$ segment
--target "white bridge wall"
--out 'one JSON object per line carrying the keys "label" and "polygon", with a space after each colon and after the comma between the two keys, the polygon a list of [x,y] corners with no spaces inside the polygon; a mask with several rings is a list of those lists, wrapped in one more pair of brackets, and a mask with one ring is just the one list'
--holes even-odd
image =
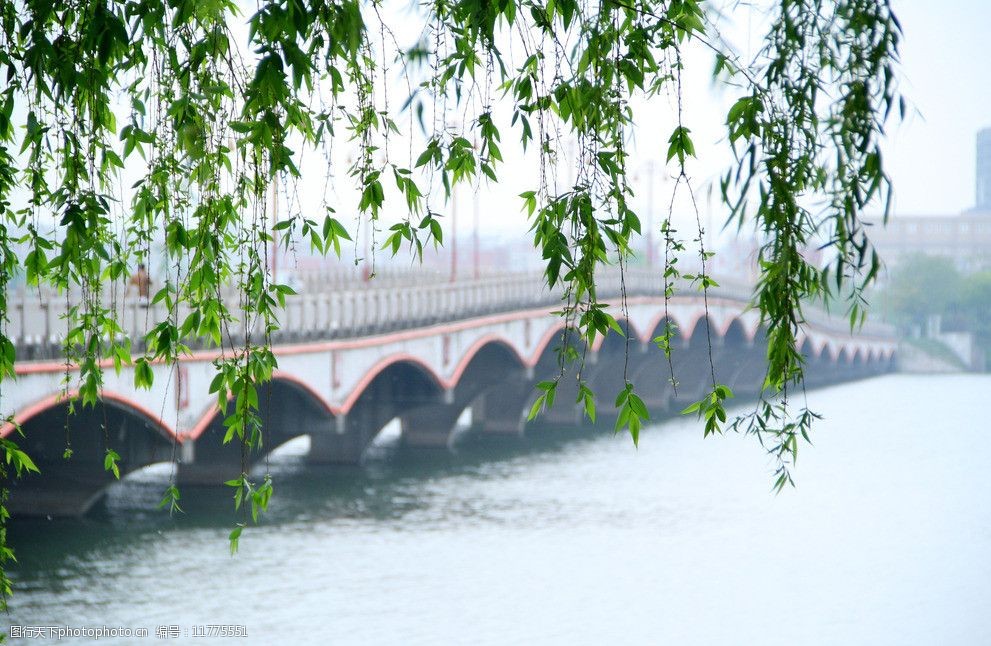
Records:
{"label": "white bridge wall", "polygon": [[[397,361],[409,361],[421,365],[445,389],[454,387],[474,353],[491,341],[502,341],[514,351],[525,366],[534,366],[562,327],[562,318],[552,315],[546,306],[358,338],[283,345],[274,348],[279,366],[275,378],[290,380],[313,393],[333,415],[346,414],[371,379],[386,366]],[[217,398],[208,391],[216,372],[212,361],[220,356],[217,351],[202,351],[183,358],[176,365],[154,364],[154,385],[148,390],[134,388],[132,366],[124,366],[118,375],[110,364],[104,368],[104,396],[155,420],[181,439],[198,436],[216,412]],[[66,366],[58,361],[17,363],[17,381],[5,383],[0,398],[0,407],[20,423],[57,402],[65,393]],[[867,334],[852,335],[845,326],[824,318],[810,323],[805,333],[817,352],[828,352],[831,359],[860,357],[864,359],[890,358],[897,345],[892,337]],[[740,320],[751,339],[757,331],[758,315],[741,299],[709,297],[708,312],[716,337],[723,336],[734,320]],[[652,333],[666,313],[663,298],[631,297],[626,305],[630,323],[640,343],[650,343]],[[700,296],[678,296],[668,302],[668,313],[684,335],[707,313]],[[79,374],[69,367],[68,392],[72,395]],[[2,433],[9,434],[14,428],[8,423]],[[613,314],[619,318],[624,315],[613,307]]]}

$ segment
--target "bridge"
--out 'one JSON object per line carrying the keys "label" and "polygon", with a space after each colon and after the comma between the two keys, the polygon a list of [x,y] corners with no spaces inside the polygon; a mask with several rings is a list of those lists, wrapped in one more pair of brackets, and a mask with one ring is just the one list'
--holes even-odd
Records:
{"label": "bridge", "polygon": [[[555,405],[533,422],[526,422],[538,382],[559,375],[557,352],[564,330],[562,318],[552,314],[562,297],[545,289],[539,273],[509,273],[460,282],[422,281],[400,276],[341,286],[318,280],[287,300],[281,315],[282,329],[273,340],[279,370],[259,392],[260,415],[264,425],[264,447],[246,457],[253,464],[280,445],[302,435],[310,436],[309,462],[356,466],[388,423],[399,423],[401,446],[407,449],[448,449],[459,438],[459,420],[470,418],[470,432],[489,438],[521,437],[539,427],[589,424],[579,411],[575,379],[562,379]],[[100,403],[68,415],[76,368],[59,359],[59,320],[64,315],[65,297],[49,299],[31,294],[11,298],[9,334],[18,346],[17,380],[3,384],[0,405],[23,430],[22,446],[42,470],[13,483],[9,507],[12,513],[28,515],[78,515],[87,512],[114,480],[102,467],[107,446],[118,452],[121,477],[156,462],[176,461],[178,484],[218,484],[242,472],[240,444],[224,444],[223,416],[209,387],[224,349],[200,348],[174,365],[153,364],[154,384],[149,390],[134,388],[133,365],[116,372],[108,362]],[[588,349],[584,376],[602,401],[611,401],[624,383],[624,368],[653,415],[667,414],[700,397],[708,385],[710,345],[717,378],[743,397],[756,395],[764,376],[766,346],[756,312],[748,308],[750,287],[724,284],[709,291],[707,309],[700,294],[683,291],[665,303],[659,271],[630,270],[625,274],[626,310],[611,306],[626,334],[601,337]],[[852,336],[847,323],[812,310],[801,345],[810,387],[869,376],[892,369],[896,342],[886,329],[868,326]],[[115,304],[131,338],[138,339],[167,313],[156,307],[121,298]],[[672,355],[677,388],[673,387],[664,353],[652,342],[670,319],[679,333]],[[600,293],[617,299],[621,287],[618,273],[600,278]],[[0,432],[6,436],[16,431],[9,422]],[[605,404],[600,416],[612,421]],[[71,444],[72,459],[62,458]]]}

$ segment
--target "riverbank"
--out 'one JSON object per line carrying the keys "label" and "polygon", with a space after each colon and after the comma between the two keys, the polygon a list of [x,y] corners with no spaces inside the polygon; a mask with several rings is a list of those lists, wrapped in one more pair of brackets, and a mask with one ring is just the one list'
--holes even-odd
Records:
{"label": "riverbank", "polygon": [[921,339],[904,339],[899,342],[897,354],[897,362],[898,372],[912,374],[935,374],[962,373],[970,371],[963,361],[948,348],[936,340],[919,338]]}

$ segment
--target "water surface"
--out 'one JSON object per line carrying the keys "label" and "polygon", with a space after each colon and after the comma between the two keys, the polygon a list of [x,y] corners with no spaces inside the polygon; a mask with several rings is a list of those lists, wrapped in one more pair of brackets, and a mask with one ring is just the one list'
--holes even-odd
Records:
{"label": "water surface", "polygon": [[[173,518],[154,509],[163,487],[161,472],[121,484],[92,517],[79,521],[14,521],[9,540],[17,550],[16,587],[8,624],[147,627],[152,636],[138,642],[257,644],[605,644],[991,644],[991,442],[986,434],[989,376],[890,376],[809,392],[810,405],[826,417],[815,427],[814,447],[802,445],[795,488],[771,495],[772,465],[751,437],[704,438],[693,420],[666,420],[643,434],[638,451],[626,437],[604,434],[571,441],[540,439],[534,449],[469,449],[462,456],[360,470],[306,469],[293,454],[273,460],[276,494],[263,526],[245,531],[238,556],[229,557],[226,537],[234,520],[226,492],[186,492],[187,513]],[[250,638],[154,640],[157,625],[242,624]]]}

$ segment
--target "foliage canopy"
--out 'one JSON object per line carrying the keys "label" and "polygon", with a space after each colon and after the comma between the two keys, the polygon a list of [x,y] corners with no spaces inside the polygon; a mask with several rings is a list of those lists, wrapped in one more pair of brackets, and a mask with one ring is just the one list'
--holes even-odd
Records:
{"label": "foliage canopy", "polygon": [[[780,462],[777,487],[790,481],[787,465],[797,437],[806,434],[813,414],[787,411],[788,388],[802,381],[802,359],[796,347],[805,301],[842,295],[854,323],[862,318],[862,290],[878,269],[859,217],[866,204],[890,191],[878,144],[889,112],[905,109],[897,93],[896,67],[901,30],[887,0],[779,0],[768,3],[764,43],[755,57],[744,61],[717,33],[718,11],[699,0],[427,0],[403,14],[374,0],[261,0],[249,10],[230,0],[4,0],[0,5],[0,299],[12,277],[81,294],[66,322],[65,355],[80,366],[77,386],[83,406],[96,403],[102,382],[101,359],[136,363],[138,379],[147,386],[152,360],[176,361],[192,339],[221,346],[236,315],[256,334],[218,360],[214,388],[221,402],[232,396],[230,435],[249,444],[259,441],[256,384],[269,378],[276,363],[269,342],[279,304],[291,290],[265,273],[273,230],[299,231],[321,251],[337,250],[350,233],[335,216],[336,207],[375,221],[387,206],[407,213],[384,240],[391,251],[442,241],[438,204],[458,183],[499,178],[502,139],[511,133],[540,160],[540,172],[522,199],[550,284],[565,287],[563,314],[586,341],[619,327],[596,295],[595,268],[607,263],[623,265],[642,226],[632,201],[627,142],[643,98],[672,97],[666,160],[678,190],[692,190],[684,162],[697,153],[680,101],[687,46],[711,50],[717,79],[739,96],[726,115],[726,141],[736,159],[719,186],[730,223],[753,222],[762,234],[755,302],[768,333],[766,395],[753,414],[735,425],[763,436]],[[272,184],[297,182],[302,152],[327,156],[345,140],[357,147],[347,173],[361,195],[357,204],[324,204],[322,213],[295,213],[277,223],[267,221],[266,197]],[[155,237],[163,235],[170,273],[155,297],[173,314],[154,325],[139,356],[133,354],[104,295],[145,260]],[[661,225],[668,299],[679,277],[704,290],[711,286],[701,234],[693,241],[679,240],[669,220]],[[706,433],[719,430],[728,389],[716,383],[694,409],[706,419]],[[576,181],[563,191],[551,180],[564,139],[577,142]],[[643,420],[632,383],[616,399],[621,425],[635,434]],[[418,150],[396,150],[397,114],[407,113],[426,141]],[[239,501],[264,508],[272,487],[232,480]],[[675,260],[687,247],[700,253],[702,272],[681,277]],[[0,333],[0,378],[13,377],[14,345]],[[833,249],[827,268],[809,263],[802,251],[818,243]],[[413,44],[403,44],[394,29],[413,15],[420,31]],[[221,287],[238,285],[239,303],[224,302]],[[178,303],[191,306],[190,318],[177,319]],[[669,353],[672,329],[656,340]],[[561,361],[582,360],[574,348]]]}
{"label": "foliage canopy", "polygon": [[879,295],[879,303],[882,310],[893,322],[910,331],[913,326],[924,328],[930,315],[951,315],[961,300],[963,279],[950,258],[919,255],[908,256],[890,274],[889,280]]}
{"label": "foliage canopy", "polygon": [[881,313],[907,336],[927,335],[931,317],[939,317],[942,331],[970,331],[976,345],[986,356],[991,349],[991,271],[985,270],[969,273],[960,273],[952,258],[914,254],[903,259],[889,272],[888,279],[874,299]]}

